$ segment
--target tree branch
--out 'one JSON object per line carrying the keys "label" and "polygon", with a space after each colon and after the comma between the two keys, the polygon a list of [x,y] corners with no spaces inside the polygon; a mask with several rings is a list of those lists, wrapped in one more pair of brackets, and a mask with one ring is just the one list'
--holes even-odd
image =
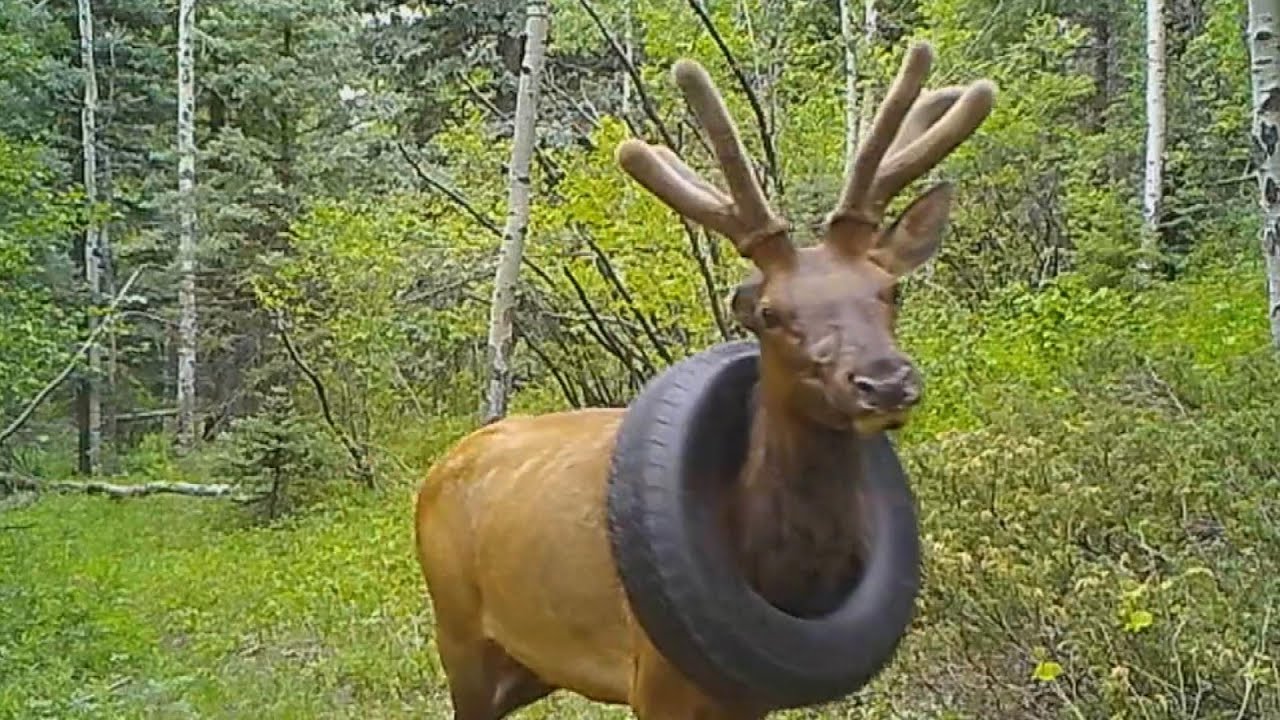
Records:
{"label": "tree branch", "polygon": [[666,145],[674,152],[678,152],[677,145],[660,118],[646,90],[639,72],[603,21],[589,0],[579,0],[579,4],[583,7],[610,46],[614,54],[621,62],[631,78],[639,95],[644,112],[657,131],[662,137]]}
{"label": "tree branch", "polygon": [[114,417],[116,423],[123,423],[138,422],[176,416],[179,409],[173,408],[158,409],[132,412],[119,414]]}
{"label": "tree branch", "polygon": [[575,224],[575,229],[592,250],[597,259],[596,267],[604,279],[612,284],[637,320],[648,339],[664,362],[668,364],[673,363],[673,358],[666,345],[658,336],[657,332],[648,318],[638,307],[604,251],[585,230]]}
{"label": "tree branch", "polygon": [[101,320],[68,361],[63,370],[41,389],[25,408],[0,434],[0,446],[5,442],[26,424],[36,409],[47,399],[49,395],[67,379],[76,367],[80,358],[93,347],[97,339],[113,322],[117,316],[114,312],[122,302],[143,270],[150,266],[144,264],[135,270],[112,300],[106,309],[108,314]]}
{"label": "tree branch", "polygon": [[[470,203],[460,193],[434,178],[423,169],[412,156],[404,144],[397,142],[397,147],[410,167],[421,181],[440,192],[465,211],[483,227],[500,240],[503,236],[503,230]],[[550,286],[554,287],[554,283],[548,273],[526,256],[521,259],[535,274]]]}
{"label": "tree branch", "polygon": [[368,488],[373,488],[373,473],[368,465],[365,453],[337,424],[333,417],[325,388],[321,380],[300,355],[285,327],[283,313],[277,312],[275,325],[291,359],[312,384],[327,424],[338,438],[354,461],[358,474]]}
{"label": "tree branch", "polygon": [[591,302],[588,295],[568,265],[562,267],[563,272],[569,280],[580,302],[594,322],[594,329],[590,323],[585,326],[600,342],[603,347],[626,365],[629,371],[633,374],[637,372],[631,360],[639,360],[643,365],[646,372],[651,373],[655,371],[651,363],[643,352],[638,351],[622,343],[609,329]]}
{"label": "tree branch", "polygon": [[721,304],[721,299],[717,293],[713,274],[699,243],[697,231],[682,219],[681,224],[689,240],[691,253],[694,257],[707,294],[708,302],[714,320],[723,339],[728,341],[733,339],[733,335]]}
{"label": "tree branch", "polygon": [[687,0],[690,6],[698,16],[724,57],[745,93],[755,118],[766,159],[767,166],[779,196],[783,195],[783,187],[776,153],[770,136],[769,127],[762,105],[734,56],[702,4],[699,0]]}
{"label": "tree branch", "polygon": [[410,167],[421,181],[443,194],[465,211],[482,226],[498,237],[502,237],[502,230],[489,218],[468,202],[466,198],[456,191],[433,177],[424,170],[408,150],[402,142],[397,142],[396,146]]}
{"label": "tree branch", "polygon": [[573,408],[583,408],[582,402],[565,376],[557,369],[557,365],[546,353],[540,343],[518,322],[514,323],[516,332],[525,340],[526,344],[534,354],[543,364],[551,374],[559,387],[564,397]]}
{"label": "tree branch", "polygon": [[490,277],[494,271],[490,263],[481,269],[445,284],[438,286],[425,288],[417,287],[410,287],[400,292],[396,298],[397,302],[402,302],[412,304],[420,304]]}

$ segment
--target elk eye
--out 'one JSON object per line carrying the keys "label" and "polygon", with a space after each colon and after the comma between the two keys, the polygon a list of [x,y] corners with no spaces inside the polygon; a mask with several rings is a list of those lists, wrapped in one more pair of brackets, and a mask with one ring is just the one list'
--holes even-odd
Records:
{"label": "elk eye", "polygon": [[775,309],[768,305],[761,305],[759,309],[759,314],[762,325],[767,328],[776,328],[781,322],[779,314]]}

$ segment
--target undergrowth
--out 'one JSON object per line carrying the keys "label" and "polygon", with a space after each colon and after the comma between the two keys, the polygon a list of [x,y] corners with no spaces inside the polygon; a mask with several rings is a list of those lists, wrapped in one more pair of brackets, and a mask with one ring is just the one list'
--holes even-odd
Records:
{"label": "undergrowth", "polygon": [[[928,378],[926,404],[900,441],[920,503],[926,554],[925,589],[917,622],[892,667],[854,702],[790,716],[972,720],[991,718],[1280,718],[1278,582],[1273,559],[1280,556],[1280,374],[1266,335],[1260,272],[1206,269],[1194,279],[1137,293],[1095,289],[1068,279],[1038,295],[1012,291],[975,312],[926,291],[910,294],[902,333]],[[0,544],[0,718],[447,717],[448,704],[412,546],[412,492],[419,470],[469,426],[462,420],[442,419],[425,432],[386,440],[407,470],[375,492],[340,491],[269,527],[248,523],[234,505],[169,497],[114,502],[82,497],[52,497],[0,514]],[[565,694],[531,708],[522,717],[628,717]],[[188,472],[158,451],[151,461],[131,460],[132,477],[142,480]]]}

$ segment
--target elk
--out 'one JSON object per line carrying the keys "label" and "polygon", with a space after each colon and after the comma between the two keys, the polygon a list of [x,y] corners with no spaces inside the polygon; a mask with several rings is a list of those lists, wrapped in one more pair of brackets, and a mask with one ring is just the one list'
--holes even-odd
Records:
{"label": "elk", "polygon": [[[680,215],[726,237],[755,268],[729,301],[736,318],[759,342],[758,379],[749,418],[747,451],[720,512],[741,575],[767,602],[797,616],[819,618],[859,575],[864,541],[857,526],[858,482],[850,482],[846,437],[865,436],[901,427],[922,395],[921,375],[895,341],[897,282],[937,253],[954,196],[951,185],[940,182],[914,200],[891,225],[882,224],[889,201],[972,135],[992,110],[996,88],[988,81],[921,91],[933,58],[931,47],[921,42],[910,47],[853,161],[820,243],[805,248],[792,243],[789,224],[767,205],[736,128],[707,72],[693,60],[678,60],[672,74],[710,140],[729,193],[704,180],[670,150],[631,137],[616,149],[617,162],[641,186]],[[628,705],[640,720],[763,718],[776,709],[747,696],[730,697],[696,684],[657,649],[628,604],[610,548],[605,508],[611,457],[626,409],[586,408],[533,416],[512,416],[471,432],[432,465],[418,490],[415,524],[417,554],[435,616],[437,646],[458,720],[497,720],[562,688],[601,703]]]}

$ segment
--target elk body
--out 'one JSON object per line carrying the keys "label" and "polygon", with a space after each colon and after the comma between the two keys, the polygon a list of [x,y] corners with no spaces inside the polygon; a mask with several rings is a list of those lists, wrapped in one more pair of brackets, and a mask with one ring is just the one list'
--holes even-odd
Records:
{"label": "elk body", "polygon": [[[856,520],[859,500],[848,439],[902,426],[921,393],[920,375],[895,342],[896,282],[935,254],[948,217],[953,190],[941,183],[919,196],[892,224],[882,225],[887,202],[971,135],[991,110],[995,89],[989,82],[921,91],[933,57],[927,44],[910,48],[849,171],[841,198],[828,217],[823,242],[808,248],[792,244],[788,223],[768,207],[722,100],[703,68],[687,59],[675,64],[673,76],[708,134],[730,193],[701,179],[670,150],[629,138],[616,151],[621,168],[674,211],[727,237],[756,270],[732,295],[733,312],[759,343],[758,375],[745,460],[719,513],[739,571],[755,592],[780,609],[800,617],[820,617],[858,581],[866,548]],[[629,705],[641,720],[762,718],[776,708],[751,697],[718,695],[694,683],[661,654],[628,604],[610,548],[605,507],[611,455],[626,410],[586,409],[502,420],[469,434],[432,466],[418,493],[415,524],[418,556],[435,614],[438,648],[458,720],[496,720],[561,688],[596,701]],[[871,637],[873,620],[854,630]]]}

